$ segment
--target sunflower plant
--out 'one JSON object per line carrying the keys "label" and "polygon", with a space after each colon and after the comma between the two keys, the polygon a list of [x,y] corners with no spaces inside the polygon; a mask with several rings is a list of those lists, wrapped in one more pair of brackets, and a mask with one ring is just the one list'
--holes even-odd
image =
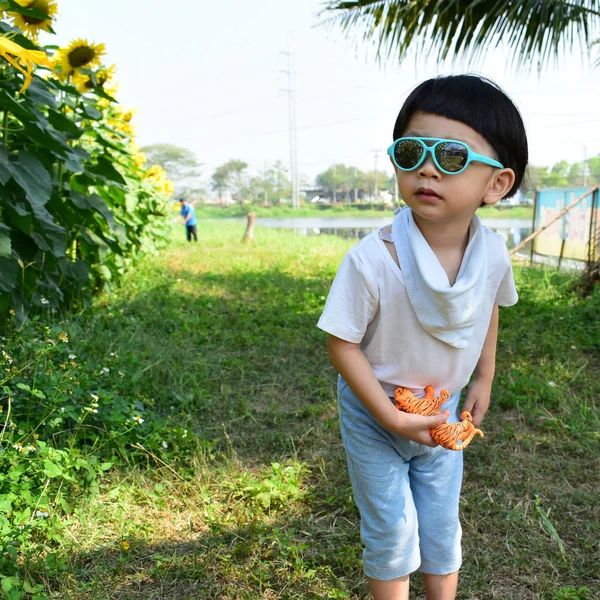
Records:
{"label": "sunflower plant", "polygon": [[87,303],[96,292],[110,288],[140,252],[153,251],[163,242],[166,229],[165,208],[171,189],[163,174],[148,170],[134,143],[133,113],[120,106],[116,99],[115,66],[104,65],[102,61],[106,51],[104,45],[79,38],[59,49],[38,46],[36,41],[39,31],[52,32],[57,9],[55,0],[0,0],[0,89],[0,309],[6,327],[8,311],[13,310],[15,323],[22,323],[29,314],[48,308],[57,310],[77,308]]}

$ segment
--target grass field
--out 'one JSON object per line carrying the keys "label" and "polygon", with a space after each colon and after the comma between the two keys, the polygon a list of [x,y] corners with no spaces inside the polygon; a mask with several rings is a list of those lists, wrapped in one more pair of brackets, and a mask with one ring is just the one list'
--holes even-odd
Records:
{"label": "grass field", "polygon": [[[176,241],[160,256],[144,260],[119,291],[92,310],[64,323],[80,355],[98,359],[116,351],[123,376],[113,381],[116,392],[147,398],[144,428],[160,418],[188,431],[160,453],[134,449],[105,475],[96,494],[83,491],[71,500],[74,510],[63,518],[64,534],[54,545],[61,561],[26,565],[32,575],[44,582],[49,597],[65,599],[274,599],[369,598],[362,571],[357,512],[353,503],[338,427],[334,371],[327,359],[324,333],[315,327],[337,266],[351,242],[331,236],[306,237],[258,227],[253,245],[242,245],[243,223],[200,223],[198,244],[186,245],[179,230]],[[591,600],[600,594],[598,486],[600,369],[600,294],[584,300],[569,292],[570,276],[540,269],[516,268],[520,304],[501,311],[497,373],[492,408],[482,426],[487,435],[467,449],[462,507],[464,560],[458,598],[468,600]],[[424,599],[421,581],[415,576],[412,599]]]}
{"label": "grass field", "polygon": [[[222,207],[213,205],[195,205],[196,215],[202,219],[207,219],[244,217],[251,211],[256,213],[257,217],[285,218],[296,217],[379,217],[392,216],[393,209],[382,206],[375,208],[357,205],[312,205],[308,204],[297,209],[287,206],[273,206],[269,207],[257,206],[246,206],[234,205]],[[479,209],[478,214],[481,218],[500,218],[531,219],[533,214],[533,207],[523,206],[496,206]]]}

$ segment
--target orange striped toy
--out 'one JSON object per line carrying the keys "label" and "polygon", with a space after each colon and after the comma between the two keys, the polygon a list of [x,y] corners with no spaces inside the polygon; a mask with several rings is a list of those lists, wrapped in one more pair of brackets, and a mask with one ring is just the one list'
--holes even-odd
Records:
{"label": "orange striped toy", "polygon": [[[465,410],[461,414],[461,422],[450,424],[445,423],[429,429],[429,433],[438,444],[447,449],[456,451],[463,450],[470,444],[476,434],[484,436],[483,432],[474,426],[471,413]],[[426,394],[424,398],[416,398],[409,389],[401,387],[395,388],[394,399],[396,408],[408,413],[427,416],[439,415],[441,407],[449,398],[448,390],[442,390],[439,397],[434,397],[434,390],[433,386],[427,386],[425,390]]]}

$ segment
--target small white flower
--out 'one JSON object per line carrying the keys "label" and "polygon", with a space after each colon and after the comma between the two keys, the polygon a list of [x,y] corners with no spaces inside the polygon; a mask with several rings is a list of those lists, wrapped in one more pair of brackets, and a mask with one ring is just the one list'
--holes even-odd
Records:
{"label": "small white flower", "polygon": [[26,450],[30,451],[34,451],[36,450],[35,446],[31,445],[28,445],[26,448]]}
{"label": "small white flower", "polygon": [[74,354],[69,354],[68,357],[69,360],[74,360],[76,359],[76,355]]}
{"label": "small white flower", "polygon": [[168,446],[167,442],[163,440],[161,445],[164,449],[168,448]]}
{"label": "small white flower", "polygon": [[551,387],[556,387],[556,383],[553,381],[549,381],[548,384]]}
{"label": "small white flower", "polygon": [[144,420],[141,416],[137,415],[132,418],[132,419],[140,424],[141,424],[145,421]]}
{"label": "small white flower", "polygon": [[49,302],[46,298],[42,296],[40,300],[41,304],[44,305],[48,305],[49,303]]}
{"label": "small white flower", "polygon": [[17,443],[13,445],[13,447],[14,449],[20,452],[25,452],[25,448],[19,443]]}
{"label": "small white flower", "polygon": [[36,516],[39,517],[48,518],[49,516],[49,512],[44,509],[42,509],[36,511]]}
{"label": "small white flower", "polygon": [[322,300],[325,300],[326,299],[325,296],[320,296],[321,301]]}
{"label": "small white flower", "polygon": [[114,358],[118,357],[118,354],[115,352],[111,352],[110,355],[112,357],[116,357]]}
{"label": "small white flower", "polygon": [[110,371],[110,369],[106,367],[103,367],[100,372],[100,374],[108,374]]}
{"label": "small white flower", "polygon": [[186,438],[188,433],[187,428],[186,430],[185,428],[183,433],[182,438]]}
{"label": "small white flower", "polygon": [[98,401],[99,400],[99,396],[95,394],[91,394],[91,397],[94,401]]}
{"label": "small white flower", "polygon": [[20,522],[19,526],[18,524],[18,529],[20,530],[24,530],[25,526],[24,522]]}
{"label": "small white flower", "polygon": [[576,346],[575,345],[571,345],[571,349],[575,350],[576,348]]}
{"label": "small white flower", "polygon": [[64,413],[65,411],[65,407],[61,407],[60,410],[60,412]]}

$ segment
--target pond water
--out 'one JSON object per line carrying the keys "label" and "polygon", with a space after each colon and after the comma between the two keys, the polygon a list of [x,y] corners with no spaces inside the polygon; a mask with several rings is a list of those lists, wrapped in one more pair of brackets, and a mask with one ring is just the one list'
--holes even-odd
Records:
{"label": "pond water", "polygon": [[[392,222],[394,216],[390,215],[389,217],[328,217],[306,218],[257,218],[256,223],[264,227],[290,229],[302,235],[335,235],[347,238],[361,239],[371,232]],[[531,220],[525,219],[510,219],[482,219],[482,223],[501,235],[505,239],[508,249],[514,246],[532,232]],[[245,219],[235,219],[241,221]]]}

